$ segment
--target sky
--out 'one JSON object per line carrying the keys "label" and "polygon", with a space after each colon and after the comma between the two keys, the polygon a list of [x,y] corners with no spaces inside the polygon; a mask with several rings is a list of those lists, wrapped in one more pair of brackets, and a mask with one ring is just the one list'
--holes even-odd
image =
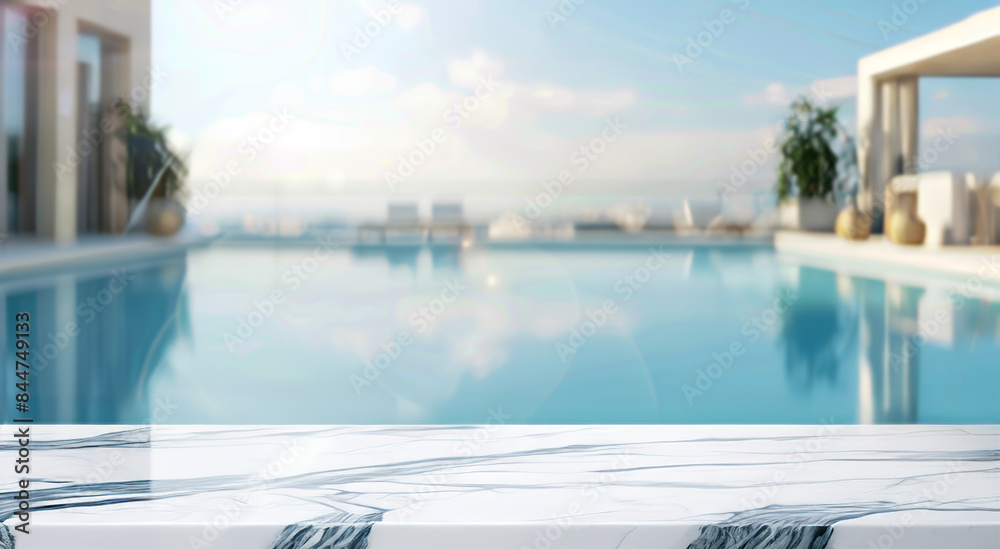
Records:
{"label": "sky", "polygon": [[[498,195],[539,186],[569,171],[575,193],[636,195],[715,195],[717,184],[768,141],[795,97],[819,88],[832,104],[841,104],[841,121],[851,134],[854,130],[857,59],[997,6],[996,0],[910,0],[918,8],[890,28],[898,1],[699,0],[695,1],[531,0],[419,0],[387,4],[381,0],[308,0],[281,3],[262,0],[153,0],[153,65],[168,75],[152,92],[153,120],[171,126],[171,139],[188,153],[195,188],[212,179],[231,182],[226,193],[269,191],[339,194],[404,194]],[[922,79],[921,88],[922,137],[952,125],[970,136],[950,159],[978,169],[1000,170],[1000,79]],[[773,188],[774,154],[767,154],[746,189]]]}

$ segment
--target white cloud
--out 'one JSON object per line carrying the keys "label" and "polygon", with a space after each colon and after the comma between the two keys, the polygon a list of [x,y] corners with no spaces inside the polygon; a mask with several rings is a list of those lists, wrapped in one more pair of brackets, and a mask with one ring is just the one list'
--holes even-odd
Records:
{"label": "white cloud", "polygon": [[547,85],[524,87],[517,90],[535,110],[570,111],[594,117],[601,117],[621,110],[635,104],[635,94],[633,90],[625,88],[606,90],[587,90],[575,91],[564,87]]}
{"label": "white cloud", "polygon": [[380,71],[370,65],[356,70],[339,71],[333,74],[330,80],[330,89],[336,95],[357,97],[365,95],[371,92],[389,92],[396,86],[396,79],[390,74]]}
{"label": "white cloud", "polygon": [[803,95],[807,96],[815,103],[836,102],[855,97],[857,92],[857,81],[854,75],[844,76],[814,81],[806,87],[796,86],[790,86],[777,82],[769,83],[762,92],[744,95],[744,99],[747,104],[760,105],[787,106],[795,99]]}
{"label": "white cloud", "polygon": [[483,127],[495,127],[506,120],[510,109],[510,99],[518,88],[512,85],[504,85],[491,94],[480,99],[470,92],[463,92],[442,89],[430,82],[425,82],[396,95],[393,101],[393,106],[397,112],[408,114],[409,123],[430,127],[444,125],[446,113],[454,113],[455,106],[472,105],[474,109],[463,108],[462,125],[466,127],[478,126]]}
{"label": "white cloud", "polygon": [[949,97],[950,93],[946,90],[936,92],[933,96],[934,100],[943,100]]}
{"label": "white cloud", "polygon": [[416,28],[425,17],[425,12],[420,6],[411,3],[403,2],[398,6],[395,19],[399,26],[404,29],[409,30]]}
{"label": "white cloud", "polygon": [[490,56],[482,52],[475,52],[470,59],[457,59],[450,62],[447,69],[450,80],[453,84],[464,87],[473,88],[480,84],[480,78],[497,78],[503,73],[504,65],[502,60]]}
{"label": "white cloud", "polygon": [[289,82],[282,82],[273,89],[270,95],[269,101],[270,105],[278,107],[286,107],[295,110],[300,110],[305,100],[305,92],[299,85]]}
{"label": "white cloud", "polygon": [[373,19],[380,21],[384,20],[387,15],[391,13],[392,20],[402,28],[408,30],[415,29],[425,17],[425,13],[424,9],[417,5],[409,2],[396,2],[395,8],[390,8],[390,2],[383,0],[359,0],[359,5]]}
{"label": "white cloud", "polygon": [[744,96],[744,100],[749,104],[754,105],[761,105],[759,104],[782,106],[790,104],[792,100],[792,96],[784,84],[774,82],[769,84],[762,92],[754,94],[748,94]]}
{"label": "white cloud", "polygon": [[448,93],[431,82],[424,82],[414,87],[400,92],[393,98],[393,106],[397,111],[419,117],[425,115],[436,120],[440,120],[441,113],[449,106],[450,102],[458,98],[459,93],[450,98]]}
{"label": "white cloud", "polygon": [[[469,196],[520,196],[539,192],[540,182],[552,179],[565,168],[577,176],[575,193],[606,192],[611,181],[616,193],[665,193],[664,182],[708,182],[729,180],[731,168],[749,159],[747,150],[761,148],[768,131],[719,131],[690,128],[665,131],[642,131],[628,129],[582,173],[571,161],[572,152],[601,134],[603,120],[595,119],[590,129],[574,135],[554,135],[520,116],[490,128],[463,126],[459,131],[445,130],[447,137],[421,167],[399,189],[404,192],[457,194]],[[352,125],[300,118],[252,161],[240,155],[239,146],[246,136],[264,127],[269,119],[267,112],[252,116],[217,123],[199,142],[190,161],[192,181],[205,181],[226,164],[221,159],[233,159],[241,162],[241,174],[228,193],[238,194],[244,189],[273,186],[279,180],[284,188],[301,186],[329,192],[389,194],[384,181],[385,172],[396,167],[399,156],[412,152],[416,140],[426,140],[432,129],[445,127],[437,121],[429,124],[406,119],[380,125]],[[751,178],[766,183],[773,179],[773,158]],[[714,193],[713,183],[704,183],[704,191]],[[621,121],[629,126],[632,121],[622,116]]]}
{"label": "white cloud", "polygon": [[939,132],[958,134],[968,134],[980,132],[982,128],[980,124],[976,119],[969,117],[938,117],[925,119],[922,124],[921,133],[924,136],[935,136]]}
{"label": "white cloud", "polygon": [[816,96],[830,100],[842,100],[855,97],[857,93],[857,79],[856,75],[850,75],[839,77],[815,81],[809,87],[809,91]]}
{"label": "white cloud", "polygon": [[581,112],[597,117],[605,116],[631,106],[636,103],[635,93],[630,89],[619,89],[615,90],[591,92],[581,94]]}
{"label": "white cloud", "polygon": [[[391,98],[377,100],[348,111],[335,104],[324,110],[310,109],[257,158],[242,162],[239,180],[231,192],[276,184],[317,188],[327,192],[388,194],[384,173],[397,167],[399,156],[411,153],[417,141],[425,142],[434,129],[443,129],[447,137],[404,184],[403,192],[436,192],[476,196],[498,195],[511,196],[537,191],[538,184],[566,169],[576,172],[578,166],[571,163],[571,154],[600,135],[607,117],[620,117],[624,125],[635,126],[640,120],[630,120],[626,110],[640,101],[635,91],[628,88],[577,89],[545,83],[498,81],[498,88],[455,129],[445,122],[445,113],[456,104],[475,96],[470,87],[481,74],[503,71],[503,61],[478,52],[467,59],[452,61],[447,68],[452,84],[438,85],[429,81],[391,92]],[[613,180],[616,192],[663,192],[663,181],[712,181],[728,178],[730,167],[746,160],[746,150],[760,147],[766,137],[755,131],[722,132],[695,128],[678,128],[665,131],[628,130],[582,173],[577,173],[579,192],[601,192]],[[204,181],[224,165],[219,159],[240,159],[239,143],[267,123],[269,115],[263,112],[245,117],[216,121],[193,150],[191,179]],[[332,87],[341,95],[356,95],[392,89],[396,79],[372,67],[334,74]],[[572,113],[574,131],[553,132],[538,119],[549,113]],[[776,102],[788,93],[781,84],[772,86],[764,98]],[[287,86],[276,96],[296,98],[299,91]],[[765,181],[771,169],[766,166],[756,176]]]}

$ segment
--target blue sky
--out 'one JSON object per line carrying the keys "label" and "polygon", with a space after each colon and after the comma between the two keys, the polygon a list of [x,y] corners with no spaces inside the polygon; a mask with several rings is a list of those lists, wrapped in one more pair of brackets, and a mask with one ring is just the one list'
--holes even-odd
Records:
{"label": "blue sky", "polygon": [[[283,184],[336,192],[384,192],[384,176],[432,130],[444,127],[448,139],[406,183],[419,189],[461,193],[464,187],[441,182],[549,180],[566,165],[573,149],[597,136],[608,117],[618,117],[629,127],[622,140],[612,145],[580,179],[593,180],[592,192],[610,184],[617,192],[690,192],[710,185],[767,138],[793,98],[818,81],[831,81],[847,127],[854,128],[853,77],[858,58],[997,6],[996,0],[927,0],[894,31],[883,33],[877,22],[892,22],[894,1],[711,0],[678,2],[587,0],[561,12],[559,2],[531,0],[417,0],[405,3],[369,43],[348,59],[343,50],[385,5],[380,1],[320,0],[286,3],[244,0],[230,9],[219,10],[225,0],[154,0],[152,61],[171,76],[153,92],[153,118],[173,126],[178,142],[191,149],[195,178],[205,178],[233,158],[244,163],[237,178],[247,188],[283,179]],[[1000,134],[1000,79],[965,82],[954,79],[926,79],[921,86],[922,120],[973,124],[965,129],[987,135]],[[267,125],[273,107],[290,108],[298,119],[249,165],[238,153],[242,138]],[[445,108],[473,94],[480,76],[494,78],[500,85],[459,129],[442,123]],[[707,47],[679,70],[676,59],[708,27],[716,31]],[[758,185],[770,185],[771,171],[761,170]],[[551,13],[566,14],[554,26]],[[492,193],[504,188],[483,184]]]}

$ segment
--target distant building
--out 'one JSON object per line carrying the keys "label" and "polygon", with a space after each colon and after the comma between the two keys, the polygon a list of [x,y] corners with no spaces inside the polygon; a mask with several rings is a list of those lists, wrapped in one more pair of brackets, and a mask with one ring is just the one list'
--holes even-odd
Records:
{"label": "distant building", "polygon": [[61,241],[71,241],[80,233],[122,232],[131,206],[125,192],[127,148],[122,126],[122,116],[112,108],[120,98],[148,112],[150,94],[162,77],[150,68],[151,0],[18,0],[1,4],[0,19],[4,38],[0,48],[0,123],[4,129],[0,153],[0,233],[36,235]]}

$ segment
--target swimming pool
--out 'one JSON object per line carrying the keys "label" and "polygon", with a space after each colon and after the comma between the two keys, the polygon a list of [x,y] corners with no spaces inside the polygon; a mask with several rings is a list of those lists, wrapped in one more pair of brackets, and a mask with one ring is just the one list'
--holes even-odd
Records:
{"label": "swimming pool", "polygon": [[[266,424],[639,424],[1000,423],[1000,302],[989,294],[955,294],[953,280],[929,278],[903,283],[810,267],[765,245],[598,245],[568,244],[361,246],[259,242],[214,244],[155,259],[34,274],[0,280],[7,324],[20,311],[31,312],[34,356],[31,403],[36,423]],[[5,374],[0,385],[10,403],[14,380]],[[5,405],[4,423],[14,411]]]}

